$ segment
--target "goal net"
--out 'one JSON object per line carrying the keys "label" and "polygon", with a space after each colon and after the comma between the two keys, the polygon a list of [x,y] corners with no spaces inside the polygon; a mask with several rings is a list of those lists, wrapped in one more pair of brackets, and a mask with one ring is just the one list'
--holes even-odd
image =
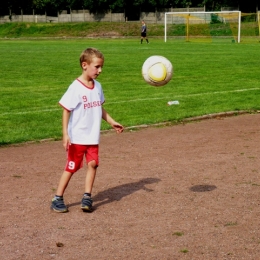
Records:
{"label": "goal net", "polygon": [[257,19],[258,31],[258,35],[259,37],[257,38],[260,38],[260,11],[258,11],[257,14]]}
{"label": "goal net", "polygon": [[260,12],[256,12],[258,13],[242,13],[241,22],[241,34],[243,37],[242,42],[255,42],[255,40],[256,38],[258,43],[260,39]]}
{"label": "goal net", "polygon": [[228,39],[234,42],[240,42],[241,24],[241,11],[225,11],[207,12],[165,12],[165,42],[170,38],[177,38],[184,39],[187,41],[211,41],[215,39]]}

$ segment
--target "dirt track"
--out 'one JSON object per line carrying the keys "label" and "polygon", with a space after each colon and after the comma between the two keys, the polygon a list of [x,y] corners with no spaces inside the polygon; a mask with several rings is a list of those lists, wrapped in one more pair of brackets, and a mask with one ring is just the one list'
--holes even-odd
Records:
{"label": "dirt track", "polygon": [[10,147],[0,148],[1,207],[0,240],[1,259],[79,259],[97,260],[102,259],[140,259],[145,260],[160,259],[260,259],[260,145],[260,114],[249,114],[225,118],[213,119],[166,127],[148,128],[137,131],[129,131],[119,135],[110,132],[101,135],[100,156],[100,165],[93,192],[94,206],[94,213],[83,213],[80,209],[80,202],[84,187],[84,168],[74,175],[63,198],[69,207],[69,213],[61,214],[50,211],[50,202],[63,169],[66,155],[60,142],[50,142]]}

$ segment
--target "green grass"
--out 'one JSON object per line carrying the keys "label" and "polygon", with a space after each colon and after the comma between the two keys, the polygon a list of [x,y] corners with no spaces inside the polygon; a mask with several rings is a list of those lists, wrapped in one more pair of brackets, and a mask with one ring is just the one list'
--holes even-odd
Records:
{"label": "green grass", "polygon": [[[140,37],[140,22],[93,22],[71,23],[30,23],[22,22],[20,23],[8,23],[0,24],[0,38],[9,38],[32,37],[42,38],[45,37],[102,37],[106,36],[123,37]],[[221,23],[214,24],[189,24],[189,34],[193,37],[214,37],[218,36],[225,37],[232,37],[237,36],[237,24]],[[248,37],[252,37],[253,41],[259,42],[259,28],[257,22],[248,21],[241,23],[241,40],[246,41]],[[186,25],[182,24],[169,24],[167,26],[167,36],[172,37],[186,36]],[[148,24],[148,33],[149,37],[164,37],[164,23],[159,23],[157,24]]]}
{"label": "green grass", "polygon": [[[114,34],[120,36],[133,36],[140,35],[140,22],[122,23],[100,22],[86,22],[84,23],[10,23],[0,24],[0,37],[14,38],[25,37],[79,37],[94,36],[98,35],[101,36]],[[150,25],[150,31],[151,35],[159,35],[164,33],[163,24],[159,25]]]}
{"label": "green grass", "polygon": [[[194,43],[171,39],[164,44],[163,37],[150,40],[152,44],[140,44],[139,37],[128,39],[101,39],[41,40],[0,40],[0,47],[0,141],[0,145],[50,138],[61,139],[61,116],[62,110],[57,103],[71,82],[81,74],[79,63],[79,54],[87,47],[92,46],[101,50],[105,56],[105,63],[102,74],[97,78],[102,84],[106,100],[104,107],[117,121],[128,127],[143,124],[151,124],[170,121],[174,122],[190,117],[219,112],[247,110],[259,110],[260,84],[260,55],[258,43],[246,44],[237,44],[230,41],[219,40],[212,43]],[[174,67],[174,75],[172,79],[166,86],[157,88],[150,86],[142,80],[141,69],[144,60],[151,55],[162,55],[170,59]],[[174,106],[166,106],[169,100],[178,100],[181,104]],[[104,121],[101,129],[108,129],[110,128]]]}

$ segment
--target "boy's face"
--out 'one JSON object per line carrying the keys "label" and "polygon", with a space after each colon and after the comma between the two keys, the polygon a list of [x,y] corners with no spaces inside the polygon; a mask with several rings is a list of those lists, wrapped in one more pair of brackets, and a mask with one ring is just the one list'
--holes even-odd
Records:
{"label": "boy's face", "polygon": [[88,77],[93,78],[91,79],[96,79],[101,72],[102,72],[102,68],[104,63],[104,60],[100,58],[95,57],[91,60],[93,61],[89,64],[87,62],[83,62],[82,65],[83,70],[85,70]]}

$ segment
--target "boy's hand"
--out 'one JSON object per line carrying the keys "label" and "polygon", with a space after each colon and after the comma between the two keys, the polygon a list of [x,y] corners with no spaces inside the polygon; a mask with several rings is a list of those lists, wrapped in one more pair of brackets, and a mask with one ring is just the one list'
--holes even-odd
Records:
{"label": "boy's hand", "polygon": [[112,125],[112,126],[116,131],[118,133],[122,133],[124,129],[124,127],[120,124],[116,122],[115,121]]}
{"label": "boy's hand", "polygon": [[66,151],[68,150],[68,147],[71,143],[70,139],[68,135],[64,135],[63,138],[63,146]]}
{"label": "boy's hand", "polygon": [[102,118],[107,122],[115,129],[117,133],[122,133],[124,129],[124,127],[122,125],[115,121],[114,120],[107,112],[102,106]]}

